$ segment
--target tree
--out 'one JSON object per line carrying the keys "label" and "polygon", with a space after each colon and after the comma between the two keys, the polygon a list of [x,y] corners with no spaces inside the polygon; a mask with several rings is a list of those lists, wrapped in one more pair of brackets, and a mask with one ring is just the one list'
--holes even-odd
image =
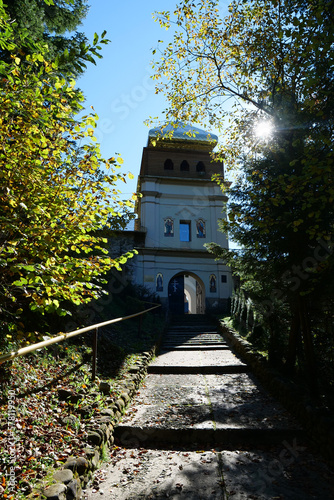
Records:
{"label": "tree", "polygon": [[[212,125],[224,136],[216,155],[226,161],[228,168],[238,170],[236,181],[231,186],[221,185],[230,199],[228,207],[229,217],[222,226],[236,241],[244,245],[245,251],[239,256],[211,245],[212,250],[229,261],[245,283],[256,282],[264,293],[275,296],[270,305],[282,300],[290,305],[291,324],[287,357],[290,367],[295,364],[297,337],[302,335],[310,373],[314,381],[315,371],[311,326],[308,304],[323,297],[328,278],[333,272],[333,205],[334,193],[333,170],[333,60],[334,40],[332,11],[334,1],[284,0],[256,0],[249,2],[232,2],[225,17],[220,16],[219,2],[215,0],[202,0],[197,3],[185,0],[176,7],[173,22],[169,12],[160,13],[157,18],[162,26],[168,29],[174,22],[175,30],[173,41],[160,51],[161,57],[155,64],[157,92],[164,92],[170,103],[165,115],[169,121],[180,120]],[[263,141],[256,137],[255,125],[262,122],[272,129],[270,140]],[[274,289],[281,291],[278,300]]]}
{"label": "tree", "polygon": [[68,310],[67,304],[82,304],[100,296],[103,275],[113,267],[119,268],[131,256],[132,252],[115,259],[109,258],[105,240],[98,234],[112,217],[120,218],[123,207],[132,203],[120,201],[116,181],[126,179],[125,174],[116,173],[122,161],[118,158],[103,159],[94,138],[97,116],[93,113],[80,119],[75,117],[73,110],[79,108],[84,97],[74,89],[75,81],[68,83],[57,75],[57,65],[46,60],[43,51],[39,46],[35,46],[35,54],[24,56],[20,47],[13,42],[16,27],[0,6],[1,22],[0,45],[11,53],[11,63],[0,63],[0,191],[0,305],[3,317],[23,338],[27,337],[21,316],[27,303],[32,311],[55,312],[64,316]]}
{"label": "tree", "polygon": [[162,50],[158,49],[153,52],[162,56],[154,62],[156,91],[165,93],[169,102],[165,117],[170,121],[179,120],[210,124],[225,136],[218,149],[230,169],[238,163],[240,156],[248,146],[253,152],[255,139],[252,129],[261,118],[271,118],[278,129],[287,131],[301,123],[308,124],[308,129],[314,129],[315,124],[320,125],[322,135],[326,130],[330,137],[331,128],[328,124],[328,114],[333,112],[330,96],[333,90],[332,73],[332,53],[333,47],[331,0],[320,0],[314,4],[307,2],[289,2],[285,0],[256,0],[246,3],[233,1],[229,7],[229,15],[221,19],[218,0],[202,0],[196,3],[186,0],[182,0],[175,9],[173,22],[169,11],[156,14],[156,18],[165,29],[175,28],[174,39]]}
{"label": "tree", "polygon": [[[86,0],[12,0],[7,2],[5,9],[12,21],[16,23],[15,37],[29,33],[29,41],[28,45],[21,44],[21,49],[30,54],[31,49],[29,45],[31,42],[38,43],[44,42],[48,47],[48,52],[43,54],[46,60],[51,61],[58,59],[58,70],[64,76],[77,77],[86,69],[87,60],[95,64],[94,57],[101,57],[99,52],[101,48],[98,43],[106,43],[105,31],[102,35],[101,39],[95,38],[93,45],[89,43],[84,33],[76,31],[86,16],[89,8]],[[1,59],[8,59],[9,53],[2,48],[0,55]]]}

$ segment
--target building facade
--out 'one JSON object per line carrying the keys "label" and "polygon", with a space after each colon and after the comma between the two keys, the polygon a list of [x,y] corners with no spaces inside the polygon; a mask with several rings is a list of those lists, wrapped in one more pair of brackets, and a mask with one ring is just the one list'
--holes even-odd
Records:
{"label": "building facade", "polygon": [[[167,127],[162,138],[158,128],[150,130],[147,146],[143,150],[142,162],[138,182],[138,190],[142,195],[137,206],[137,217],[135,231],[142,235],[142,245],[137,247],[138,253],[133,264],[133,279],[159,296],[162,304],[172,313],[184,313],[202,314],[206,312],[226,309],[232,290],[232,279],[230,269],[221,262],[216,262],[204,247],[205,243],[214,242],[226,248],[228,244],[226,235],[219,231],[218,220],[224,217],[223,206],[226,199],[217,183],[212,181],[212,174],[224,177],[223,163],[212,162],[210,154],[217,141],[217,137],[197,128],[180,124],[177,128]],[[172,136],[168,135],[172,129]]]}

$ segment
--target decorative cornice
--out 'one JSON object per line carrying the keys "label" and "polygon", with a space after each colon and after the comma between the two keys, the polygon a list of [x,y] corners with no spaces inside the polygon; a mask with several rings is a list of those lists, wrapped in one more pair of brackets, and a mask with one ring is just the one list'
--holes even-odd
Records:
{"label": "decorative cornice", "polygon": [[196,215],[196,212],[193,212],[186,207],[185,207],[181,209],[177,212],[176,212],[175,216],[179,216],[180,214],[187,213],[193,217],[197,216]]}
{"label": "decorative cornice", "polygon": [[136,247],[137,253],[144,255],[144,254],[149,255],[162,255],[167,256],[169,255],[174,257],[177,256],[186,257],[187,255],[192,258],[196,257],[201,258],[212,259],[216,258],[206,250],[202,250],[185,248],[169,248],[147,247]]}

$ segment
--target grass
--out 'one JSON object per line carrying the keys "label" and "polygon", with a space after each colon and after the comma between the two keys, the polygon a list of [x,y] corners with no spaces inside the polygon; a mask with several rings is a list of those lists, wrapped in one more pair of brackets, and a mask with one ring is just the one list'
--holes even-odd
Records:
{"label": "grass", "polygon": [[268,359],[268,348],[263,344],[267,343],[266,339],[256,336],[256,334],[246,330],[245,327],[240,326],[237,320],[231,316],[226,316],[221,319],[228,328],[231,328],[238,332],[239,335],[249,342],[251,346],[253,351],[258,353]]}

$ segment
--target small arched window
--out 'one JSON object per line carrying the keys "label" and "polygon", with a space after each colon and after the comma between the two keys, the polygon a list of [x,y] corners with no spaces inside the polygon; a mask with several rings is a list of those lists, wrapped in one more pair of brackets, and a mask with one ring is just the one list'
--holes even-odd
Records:
{"label": "small arched window", "polygon": [[174,166],[172,160],[170,159],[166,159],[164,165],[164,169],[167,170],[173,170]]}
{"label": "small arched window", "polygon": [[199,161],[196,166],[196,172],[205,172],[205,166],[203,162],[201,161]]}
{"label": "small arched window", "polygon": [[180,166],[180,171],[189,171],[189,163],[185,160],[183,160]]}

